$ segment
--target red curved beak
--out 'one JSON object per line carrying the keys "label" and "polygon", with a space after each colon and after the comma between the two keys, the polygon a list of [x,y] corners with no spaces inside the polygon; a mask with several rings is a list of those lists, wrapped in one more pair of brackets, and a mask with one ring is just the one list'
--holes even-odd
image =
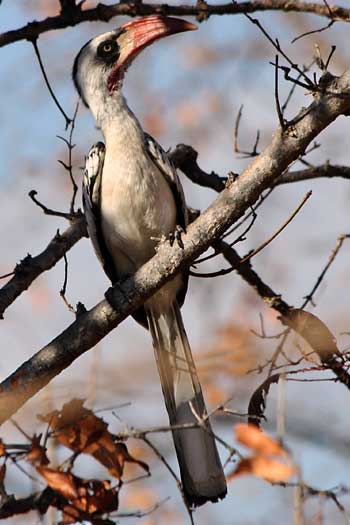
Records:
{"label": "red curved beak", "polygon": [[196,30],[197,26],[185,20],[169,17],[163,17],[158,15],[154,15],[129,22],[121,26],[121,30],[127,31],[131,38],[133,45],[132,54],[134,55],[140,52],[141,50],[155,41],[174,34],[187,31]]}
{"label": "red curved beak", "polygon": [[111,93],[120,86],[126,71],[135,57],[146,47],[157,40],[178,33],[197,29],[197,26],[184,20],[170,17],[164,17],[155,15],[134,20],[123,25],[117,30],[120,49],[120,53],[117,62],[115,63],[112,71],[108,78],[108,90]]}

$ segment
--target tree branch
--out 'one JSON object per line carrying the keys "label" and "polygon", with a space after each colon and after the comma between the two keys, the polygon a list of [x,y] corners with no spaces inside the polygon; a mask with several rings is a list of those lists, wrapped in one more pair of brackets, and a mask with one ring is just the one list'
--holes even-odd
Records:
{"label": "tree branch", "polygon": [[340,354],[336,345],[333,337],[325,325],[310,313],[291,307],[282,299],[281,295],[275,293],[259,276],[253,269],[249,260],[244,261],[230,245],[223,241],[219,241],[215,243],[216,248],[223,254],[226,259],[236,270],[239,275],[252,287],[268,306],[274,309],[281,314],[281,322],[291,328],[308,342],[313,349],[318,355],[322,364],[333,372],[341,383],[350,389],[350,377],[348,372],[339,358]]}
{"label": "tree branch", "polygon": [[221,192],[225,187],[226,177],[221,177],[214,172],[208,173],[205,172],[199,167],[197,162],[198,154],[192,147],[184,144],[178,144],[175,149],[171,152],[169,156],[174,165],[179,169],[194,183],[207,188],[213,189],[214,191]]}
{"label": "tree branch", "polygon": [[339,116],[350,114],[350,68],[339,78],[329,77],[328,92],[316,95],[315,100],[307,109],[303,109],[290,124],[291,132],[288,124],[283,132],[279,128],[275,133],[270,144],[246,169],[239,178],[232,180],[218,196],[211,206],[196,219],[188,228],[187,233],[182,236],[183,248],[176,244],[171,247],[168,241],[159,245],[156,255],[143,266],[132,276],[114,286],[107,295],[114,307],[105,299],[88,312],[84,313],[61,334],[21,366],[0,385],[0,422],[4,422],[31,397],[82,354],[91,348],[183,268],[186,268],[252,206],[266,188],[270,187],[279,176],[301,155],[316,136]]}
{"label": "tree branch", "polygon": [[326,163],[319,166],[312,167],[302,170],[298,170],[284,173],[274,184],[274,186],[280,185],[282,184],[291,183],[319,178],[342,178],[350,180],[350,167],[346,166],[336,165]]}
{"label": "tree branch", "polygon": [[[57,234],[43,252],[34,258],[27,255],[14,271],[7,274],[9,276],[14,274],[13,278],[0,289],[0,320],[6,309],[22,292],[26,290],[39,275],[53,267],[65,254],[75,244],[83,237],[87,235],[84,217],[82,217],[77,220],[73,221],[70,227],[57,238]],[[224,189],[227,178],[221,177],[214,172],[206,173],[198,166],[197,161],[198,154],[191,146],[180,144],[168,155],[177,168],[181,170],[192,182],[219,192]],[[273,187],[278,185],[317,178],[334,178],[338,177],[350,180],[350,167],[326,163],[322,165],[302,170],[284,173],[273,183]]]}
{"label": "tree branch", "polygon": [[65,254],[70,248],[84,236],[87,236],[85,217],[81,214],[78,218],[74,219],[69,227],[61,234],[58,232],[50,242],[45,250],[35,257],[31,257],[29,254],[16,266],[13,277],[0,289],[0,318],[1,320],[6,309],[23,291],[27,290],[34,280],[42,273],[52,268]]}
{"label": "tree branch", "polygon": [[[107,22],[117,16],[143,16],[155,14],[196,17],[199,22],[203,21],[214,15],[233,15],[243,13],[252,13],[258,11],[279,11],[305,13],[312,13],[323,17],[330,18],[330,13],[326,6],[314,2],[310,3],[296,0],[254,0],[240,3],[235,2],[216,5],[198,1],[196,5],[176,5],[144,3],[138,1],[132,2],[123,2],[107,5],[100,3],[94,8],[83,10],[79,4],[73,9],[61,11],[57,16],[49,17],[40,21],[33,21],[20,28],[0,34],[0,47],[22,40],[35,40],[40,35],[48,31],[62,29],[89,21],[102,21]],[[350,21],[350,9],[339,6],[332,6],[332,20],[345,21]]]}

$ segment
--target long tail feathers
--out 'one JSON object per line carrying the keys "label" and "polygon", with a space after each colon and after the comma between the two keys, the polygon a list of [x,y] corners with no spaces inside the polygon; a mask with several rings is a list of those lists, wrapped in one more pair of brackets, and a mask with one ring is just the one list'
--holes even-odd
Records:
{"label": "long tail feathers", "polygon": [[[165,402],[171,426],[197,423],[196,414],[201,417],[206,415],[206,409],[201,388],[178,304],[174,302],[168,312],[160,314],[150,308],[146,311],[151,334]],[[199,506],[208,501],[216,501],[224,497],[227,491],[226,481],[209,421],[206,419],[205,428],[198,428],[173,430],[173,438],[179,463],[184,494],[189,505]]]}

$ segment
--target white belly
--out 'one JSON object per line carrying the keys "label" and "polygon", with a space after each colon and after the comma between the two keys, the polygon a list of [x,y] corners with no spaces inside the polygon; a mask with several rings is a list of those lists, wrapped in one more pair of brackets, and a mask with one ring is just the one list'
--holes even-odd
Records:
{"label": "white belly", "polygon": [[128,154],[119,159],[107,154],[105,160],[102,178],[101,197],[101,220],[103,234],[119,274],[127,274],[134,273],[137,269],[154,255],[157,242],[163,235],[168,236],[170,232],[174,231],[176,224],[176,205],[170,187],[162,174],[158,169],[146,156],[134,151],[130,150]]}

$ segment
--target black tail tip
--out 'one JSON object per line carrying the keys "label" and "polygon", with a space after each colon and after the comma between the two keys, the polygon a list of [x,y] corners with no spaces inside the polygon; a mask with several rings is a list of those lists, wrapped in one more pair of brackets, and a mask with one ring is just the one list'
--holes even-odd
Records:
{"label": "black tail tip", "polygon": [[186,493],[184,494],[186,501],[186,502],[190,508],[194,508],[202,506],[207,503],[209,502],[214,503],[216,503],[225,498],[227,494],[227,489],[225,486],[225,489],[221,492],[212,496],[205,495],[205,496],[197,494],[192,494]]}

